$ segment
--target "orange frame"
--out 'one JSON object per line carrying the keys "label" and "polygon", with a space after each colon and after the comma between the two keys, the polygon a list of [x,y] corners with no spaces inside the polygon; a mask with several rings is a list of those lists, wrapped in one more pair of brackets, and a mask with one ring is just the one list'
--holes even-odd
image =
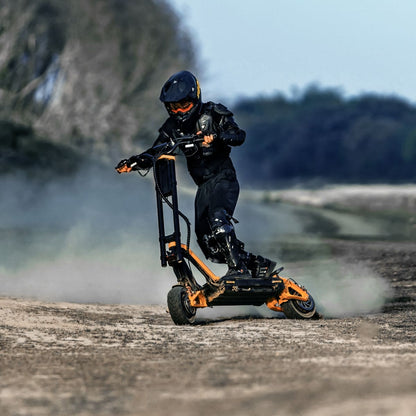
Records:
{"label": "orange frame", "polygon": [[[283,311],[280,305],[290,300],[297,300],[305,302],[309,299],[309,295],[306,290],[296,284],[293,280],[278,276],[284,282],[284,288],[279,297],[272,297],[267,300],[266,304],[269,309],[279,312],[283,312]],[[214,274],[198,257],[195,253],[184,244],[181,244],[181,248],[188,253],[199,267],[201,272],[207,276],[215,282],[220,282],[220,277]],[[187,288],[190,305],[195,308],[201,308],[208,307],[208,301],[202,290],[192,292],[191,288]],[[168,245],[169,248],[176,246],[176,242],[170,242]],[[294,294],[290,293],[290,289],[296,293]]]}

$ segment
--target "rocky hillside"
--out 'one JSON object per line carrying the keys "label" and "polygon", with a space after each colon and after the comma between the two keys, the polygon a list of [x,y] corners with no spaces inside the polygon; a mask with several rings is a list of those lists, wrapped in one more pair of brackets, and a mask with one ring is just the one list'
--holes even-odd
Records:
{"label": "rocky hillside", "polygon": [[155,130],[166,115],[158,100],[161,85],[171,73],[183,68],[194,68],[193,46],[186,33],[181,30],[178,18],[165,0],[70,0],[0,0],[0,120],[3,127],[0,133],[2,162],[6,162],[30,148],[32,153],[38,142],[57,146],[61,151],[66,148],[112,162],[121,155],[145,146],[155,137]]}

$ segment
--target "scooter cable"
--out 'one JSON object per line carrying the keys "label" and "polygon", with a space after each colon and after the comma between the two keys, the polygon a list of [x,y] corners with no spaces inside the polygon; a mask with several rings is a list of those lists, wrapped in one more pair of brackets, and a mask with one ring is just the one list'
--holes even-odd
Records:
{"label": "scooter cable", "polygon": [[[153,161],[153,174],[156,186],[156,188],[163,201],[168,205],[170,209],[174,210],[173,204],[169,201],[169,200],[163,193],[160,186],[156,173],[156,163],[157,159],[155,158]],[[187,229],[186,250],[189,254],[190,243],[191,237],[191,224],[187,216],[178,209],[178,215],[183,219],[186,224]]]}

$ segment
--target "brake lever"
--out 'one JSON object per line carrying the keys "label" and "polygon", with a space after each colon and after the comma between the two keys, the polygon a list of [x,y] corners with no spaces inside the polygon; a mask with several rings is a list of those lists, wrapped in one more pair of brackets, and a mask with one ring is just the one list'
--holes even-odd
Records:
{"label": "brake lever", "polygon": [[176,138],[169,138],[169,142],[165,143],[163,149],[159,152],[159,156],[163,154],[173,154],[179,146],[183,146],[184,148],[189,149],[193,147],[196,147],[197,143],[203,142],[205,139],[198,134],[197,135],[193,135],[180,137]]}
{"label": "brake lever", "polygon": [[198,136],[194,135],[190,136],[187,136],[175,138],[170,138],[169,142],[167,144],[169,143],[170,147],[170,149],[166,150],[168,151],[164,150],[163,153],[172,154],[179,146],[183,146],[185,148],[190,148],[195,146],[197,142],[203,141],[203,138],[199,138]]}

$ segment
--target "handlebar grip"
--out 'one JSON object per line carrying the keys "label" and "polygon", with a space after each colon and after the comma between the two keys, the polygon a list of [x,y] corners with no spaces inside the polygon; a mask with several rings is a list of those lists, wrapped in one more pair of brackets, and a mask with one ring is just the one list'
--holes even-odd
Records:
{"label": "handlebar grip", "polygon": [[131,166],[130,168],[127,164],[125,164],[121,166],[118,166],[115,168],[118,173],[120,174],[121,173],[127,173],[132,171],[133,170]]}

